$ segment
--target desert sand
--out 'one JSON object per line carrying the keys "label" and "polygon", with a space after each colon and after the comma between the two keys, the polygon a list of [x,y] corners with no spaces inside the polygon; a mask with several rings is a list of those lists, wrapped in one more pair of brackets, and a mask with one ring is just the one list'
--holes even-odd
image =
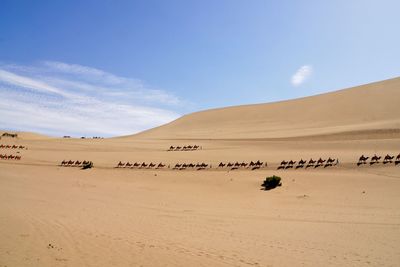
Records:
{"label": "desert sand", "polygon": [[[362,154],[368,156],[389,154],[396,157],[400,152],[400,77],[321,95],[276,103],[230,107],[193,113],[160,127],[131,136],[103,139],[74,139],[52,138],[30,133],[19,133],[18,138],[2,137],[0,144],[21,145],[27,148],[16,150],[0,148],[0,154],[22,155],[21,160],[0,160],[0,266],[269,266],[399,266],[400,259],[400,166],[393,163],[356,166],[357,161]],[[282,160],[318,159],[319,157],[340,159],[338,165],[326,168],[276,170]],[[257,170],[217,168],[219,162],[258,161],[268,162],[268,166]],[[164,163],[172,167],[159,169],[114,168],[119,161]],[[264,192],[260,186],[265,177],[276,174],[282,177],[283,186]],[[204,162],[213,166],[204,170],[172,170],[173,165],[184,162],[191,163]],[[91,160],[95,168],[85,170],[75,167],[60,167],[62,160]],[[167,151],[170,146],[194,145],[202,146],[200,151]]]}

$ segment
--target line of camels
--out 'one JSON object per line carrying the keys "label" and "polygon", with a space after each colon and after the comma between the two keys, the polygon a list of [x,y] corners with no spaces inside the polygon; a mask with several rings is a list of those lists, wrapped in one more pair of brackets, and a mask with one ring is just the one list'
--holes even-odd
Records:
{"label": "line of camels", "polygon": [[129,168],[134,169],[132,168],[141,169],[161,169],[166,168],[176,170],[193,169],[202,170],[207,168],[211,168],[213,167],[209,164],[204,163],[176,163],[174,166],[168,165],[161,163],[156,164],[158,163],[149,162],[151,163],[142,162],[142,163],[138,162],[132,163],[128,162],[124,163],[120,161],[115,168]]}
{"label": "line of camels", "polygon": [[189,145],[185,146],[170,146],[168,150],[167,148],[167,151],[188,151],[201,150],[202,148],[202,146],[196,145]]}
{"label": "line of camels", "polygon": [[93,166],[93,162],[91,161],[82,160],[84,161],[75,160],[77,161],[71,160],[63,160],[60,165],[60,166],[67,167],[82,167],[90,165]]}
{"label": "line of camels", "polygon": [[12,155],[0,154],[0,159],[7,160],[21,160],[22,156],[18,155]]}
{"label": "line of camels", "polygon": [[[167,165],[162,163],[158,163],[149,162],[151,163],[141,162],[143,163],[137,162],[133,163],[127,162],[126,163],[119,161],[115,168],[146,169],[161,169],[166,168],[174,170],[187,170],[185,169],[200,170],[209,169],[213,168],[212,164],[204,163],[205,162],[199,163],[177,163],[174,165]],[[229,168],[230,170],[245,169],[249,169],[254,170],[259,169],[263,167],[267,167],[267,163],[262,162],[258,160],[256,161],[252,161],[247,163],[243,162],[239,163],[239,162],[234,163],[230,162],[225,163],[221,162],[218,164],[217,168],[221,169],[224,168]]]}
{"label": "line of camels", "polygon": [[10,145],[0,144],[0,150],[1,148],[8,149],[27,149],[27,147],[21,145],[17,146],[19,145]]}
{"label": "line of camels", "polygon": [[[382,158],[382,156],[377,156],[375,153],[371,158],[367,156],[361,155],[358,162],[357,161],[357,166],[363,165],[367,164],[367,160],[370,159],[370,160],[369,164],[372,165],[380,163],[380,161]],[[395,165],[400,164],[400,152],[396,157],[388,154],[384,157],[382,163],[385,164],[395,163]]]}
{"label": "line of camels", "polygon": [[300,159],[302,160],[296,161],[291,160],[289,161],[283,160],[277,168],[278,170],[281,169],[293,169],[306,168],[304,169],[311,168],[325,167],[324,168],[335,166],[339,164],[339,159],[334,159],[330,157],[328,159],[324,159],[320,158],[318,160],[314,160],[311,158],[307,163],[307,160]]}

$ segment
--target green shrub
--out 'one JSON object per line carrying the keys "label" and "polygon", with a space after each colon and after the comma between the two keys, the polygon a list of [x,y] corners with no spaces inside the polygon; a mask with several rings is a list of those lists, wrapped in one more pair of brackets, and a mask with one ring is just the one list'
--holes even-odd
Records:
{"label": "green shrub", "polygon": [[266,178],[262,184],[261,186],[262,186],[264,190],[269,190],[282,185],[281,182],[281,178],[277,176],[274,175],[270,177],[266,177]]}

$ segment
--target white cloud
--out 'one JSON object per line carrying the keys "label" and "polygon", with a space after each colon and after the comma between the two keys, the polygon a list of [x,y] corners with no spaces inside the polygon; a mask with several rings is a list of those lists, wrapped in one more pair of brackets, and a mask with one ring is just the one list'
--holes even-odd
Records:
{"label": "white cloud", "polygon": [[312,75],[313,71],[313,69],[311,65],[305,65],[301,67],[300,67],[292,77],[291,80],[292,85],[297,86],[301,85],[302,84]]}
{"label": "white cloud", "polygon": [[30,131],[36,131],[54,135],[95,135],[110,136],[131,134],[166,123],[180,116],[174,110],[182,103],[180,99],[166,91],[149,88],[138,80],[122,77],[89,67],[58,62],[45,62],[35,66],[0,65],[0,93],[2,97],[0,104],[0,124],[2,128]]}

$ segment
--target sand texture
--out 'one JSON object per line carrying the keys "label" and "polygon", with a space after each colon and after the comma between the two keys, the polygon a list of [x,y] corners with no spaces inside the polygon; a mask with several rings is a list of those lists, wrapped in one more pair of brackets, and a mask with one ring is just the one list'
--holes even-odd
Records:
{"label": "sand texture", "polygon": [[[0,159],[0,266],[280,266],[400,266],[400,164],[382,163],[357,165],[360,155],[397,156],[400,152],[400,78],[380,82],[317,96],[278,103],[233,107],[189,114],[171,123],[136,135],[106,139],[72,139],[52,138],[24,132],[16,138],[6,137],[0,139],[0,144],[23,146],[24,148],[0,148],[0,154],[21,156],[20,160]],[[331,167],[277,169],[282,160],[293,161],[316,159],[338,158],[339,164]],[[263,162],[262,168],[255,170],[248,168],[217,168],[220,162],[249,162],[258,160]],[[260,186],[265,177],[273,174],[281,176],[283,185],[273,190],[263,191]],[[115,168],[119,161],[134,163],[165,163],[165,168]],[[78,167],[59,166],[63,160],[93,161],[95,168],[84,170]],[[173,169],[176,163],[206,163],[206,169],[188,168],[179,171]],[[166,151],[171,146],[198,145],[201,149],[190,151]]]}

